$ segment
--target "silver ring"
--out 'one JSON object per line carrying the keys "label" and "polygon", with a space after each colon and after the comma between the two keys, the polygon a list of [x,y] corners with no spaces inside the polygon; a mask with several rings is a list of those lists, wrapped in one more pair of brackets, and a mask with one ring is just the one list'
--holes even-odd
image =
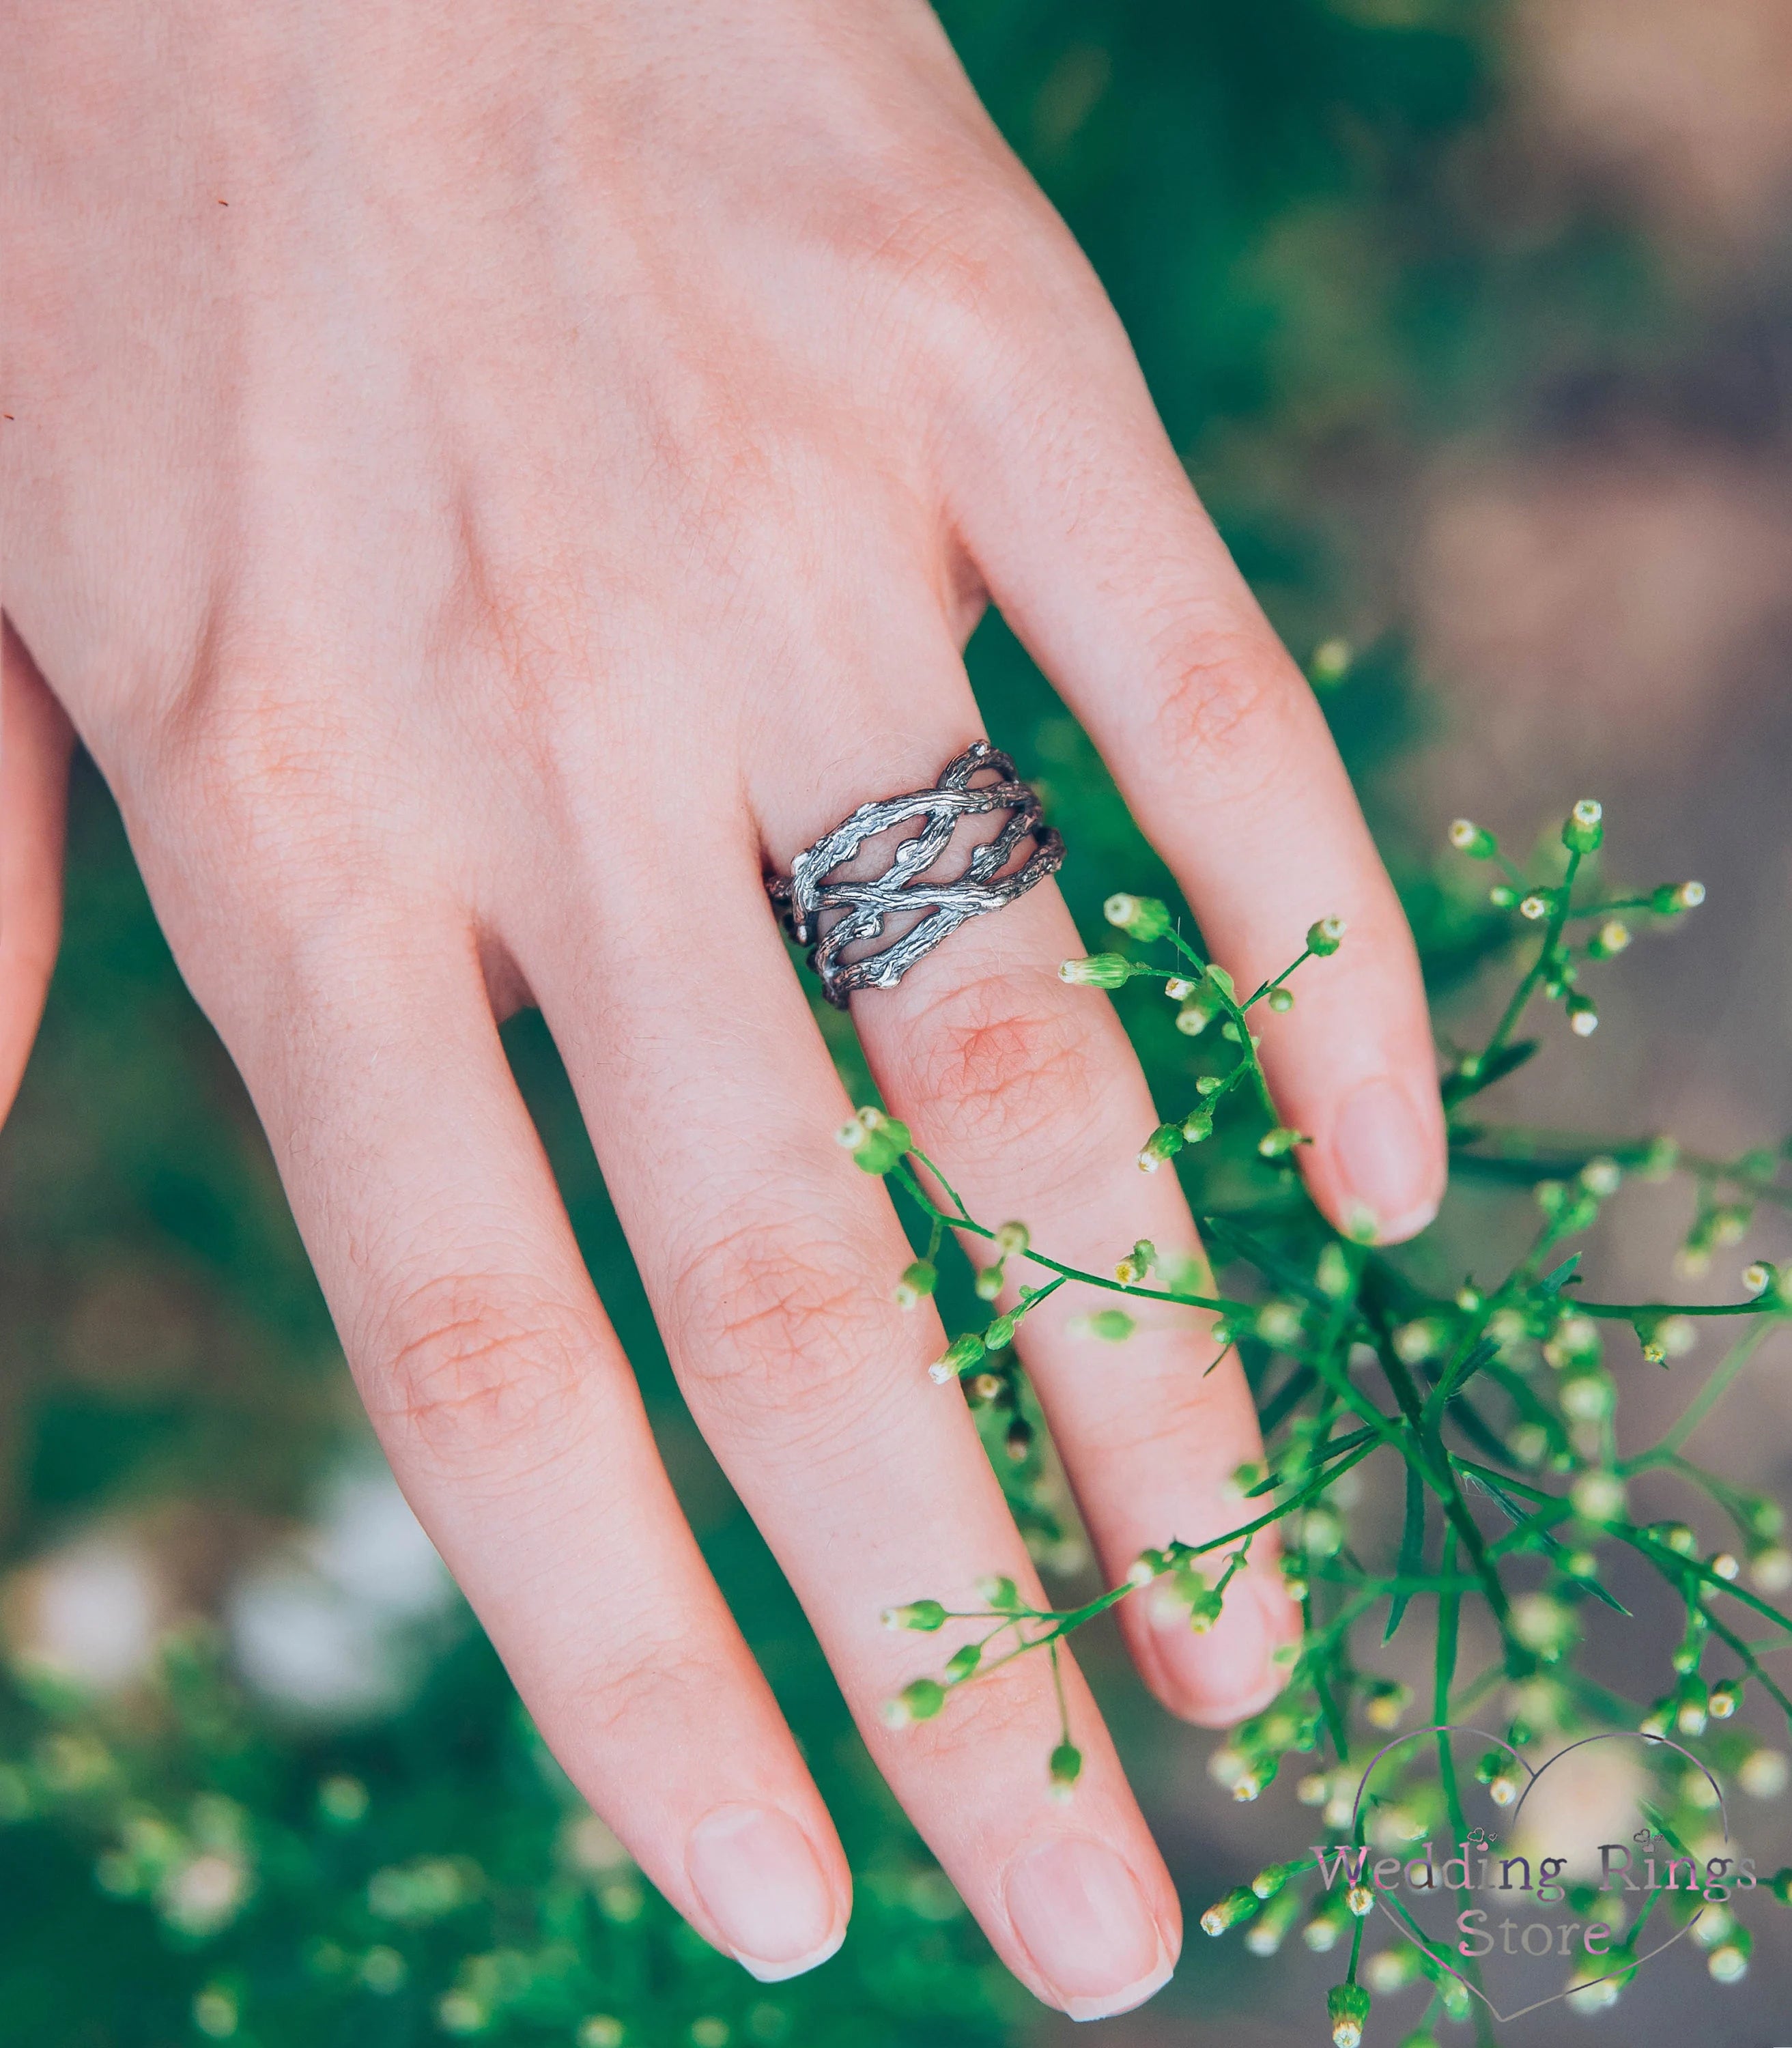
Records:
{"label": "silver ring", "polygon": [[[1060,834],[1043,823],[1040,802],[1030,786],[1017,778],[1011,758],[979,740],[948,764],[933,787],[861,805],[844,822],[796,857],[790,875],[770,877],[766,886],[789,937],[810,949],[809,957],[829,1002],[844,1010],[854,989],[894,987],[911,967],[968,919],[1010,904],[1061,866],[1065,849]],[[1009,816],[994,836],[975,846],[962,872],[950,880],[930,882],[925,879],[950,846],[960,819],[1006,810]],[[899,841],[883,874],[871,879],[831,881],[828,878],[856,857],[867,840],[917,817],[925,820],[919,831]],[[847,948],[879,938],[891,917],[913,920],[886,945],[845,960]],[[1023,839],[1034,845],[1023,864],[1004,873]]]}

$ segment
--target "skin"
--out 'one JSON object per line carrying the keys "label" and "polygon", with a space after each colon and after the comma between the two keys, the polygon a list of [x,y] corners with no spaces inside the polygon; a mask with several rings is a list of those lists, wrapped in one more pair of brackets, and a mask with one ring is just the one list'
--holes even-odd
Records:
{"label": "skin", "polygon": [[[959,1395],[928,1380],[944,1332],[889,1297],[909,1252],[886,1195],[832,1141],[849,1108],[767,909],[760,879],[868,797],[921,785],[983,728],[960,651],[987,601],[998,602],[1090,731],[1241,985],[1285,965],[1317,916],[1345,917],[1347,945],[1265,1029],[1265,1058],[1317,1199],[1340,1222],[1367,1206],[1389,1239],[1426,1220],[1443,1185],[1442,1127],[1414,948],[1321,717],[1189,488],[1099,284],[976,103],[931,14],[910,0],[496,0],[448,10],[401,0],[68,0],[10,23],[0,261],[8,277],[0,494],[7,646],[0,787],[0,1082],[17,1083],[52,956],[68,720],[108,776],[180,966],[252,1089],[363,1397],[395,1470],[571,1776],[696,1929],[767,1977],[810,1966],[844,1930],[850,1880],[829,1817],[681,1517],[498,1041],[502,1015],[538,1003],[562,1049],[691,1407],[801,1595],[876,1759],[1007,1963],[1044,2000],[1087,2018],[1136,2003],[1168,1974],[1181,1939],[1177,1899],[1080,1677],[1066,1665],[1084,1778],[1068,1806],[1048,1800],[1042,1758],[1056,1721],[1045,1660],[1024,1659],[922,1728],[886,1728],[879,1706],[952,1643],[881,1631],[879,1609],[925,1592],[968,1604],[981,1573],[1037,1584]],[[1138,1237],[1193,1247],[1176,1177],[1134,1166],[1156,1111],[1107,998],[1056,976],[1082,944],[1052,886],[969,927],[852,1014],[886,1101],[994,1220],[1024,1191],[1035,1241],[1101,1269]],[[1094,1356],[1062,1300],[1028,1323],[1023,1347],[1104,1567],[1231,1526],[1224,1476],[1260,1448],[1247,1391],[1189,1314]],[[1206,1637],[1135,1600],[1124,1624],[1145,1678],[1173,1711],[1218,1725],[1264,1704],[1294,1619],[1264,1546]]]}

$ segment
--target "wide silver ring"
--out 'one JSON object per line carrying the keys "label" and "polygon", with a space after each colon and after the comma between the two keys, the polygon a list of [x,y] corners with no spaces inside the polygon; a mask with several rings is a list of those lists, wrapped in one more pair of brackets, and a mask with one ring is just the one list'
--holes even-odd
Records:
{"label": "wide silver ring", "polygon": [[[931,788],[862,805],[847,820],[796,857],[790,875],[770,877],[766,886],[790,938],[810,949],[809,957],[829,1002],[844,1010],[855,989],[894,987],[908,970],[968,919],[1007,906],[1061,866],[1065,849],[1060,834],[1045,824],[1038,796],[1016,774],[1011,758],[979,740],[951,761]],[[960,872],[940,881],[926,879],[948,851],[961,820],[1007,812],[999,831],[974,845]],[[919,830],[899,840],[883,873],[875,877],[831,880],[875,837],[916,818],[925,820]],[[892,920],[902,927],[886,944],[873,946]],[[1025,840],[1033,848],[1020,866],[1010,867]],[[871,947],[846,958],[850,948]]]}

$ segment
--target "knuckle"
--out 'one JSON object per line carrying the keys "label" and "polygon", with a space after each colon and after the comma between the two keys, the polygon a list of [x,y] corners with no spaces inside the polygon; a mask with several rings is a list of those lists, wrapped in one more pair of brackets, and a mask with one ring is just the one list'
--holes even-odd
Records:
{"label": "knuckle", "polygon": [[439,1468],[462,1477],[482,1474],[518,1480],[553,1459],[572,1440],[592,1362],[592,1333],[587,1317],[506,1277],[456,1275],[427,1282],[403,1294],[386,1313],[365,1351],[367,1404],[374,1420]]}
{"label": "knuckle", "polygon": [[1151,685],[1150,734],[1159,756],[1179,778],[1193,776],[1204,794],[1230,802],[1248,801],[1278,785],[1297,739],[1300,696],[1293,687],[1286,657],[1265,627],[1231,611],[1205,607],[1181,610],[1150,633],[1148,645]]}
{"label": "knuckle", "polygon": [[564,1709],[583,1751],[599,1756],[615,1741],[639,1741],[643,1728],[677,1728],[705,1724],[729,1689],[727,1679],[712,1658],[701,1654],[688,1630],[644,1615],[606,1619],[606,1661],[586,1666],[569,1678]]}
{"label": "knuckle", "polygon": [[943,362],[977,336],[999,340],[1015,331],[1038,296],[1038,263],[1026,261],[1022,251],[1039,257],[1041,238],[1029,208],[1018,200],[1007,176],[993,176],[981,157],[970,170],[951,164],[930,176],[906,178],[875,194],[849,227],[854,264],[867,280],[871,297],[899,313],[909,335],[932,338]]}
{"label": "knuckle", "polygon": [[840,1235],[812,1220],[765,1216],[730,1228],[677,1259],[669,1284],[671,1333],[677,1356],[711,1403],[725,1408],[731,1425],[751,1427],[754,1418],[797,1411],[823,1416],[849,1389],[862,1391],[871,1363],[889,1353],[895,1311],[870,1286],[867,1260]]}
{"label": "knuckle", "polygon": [[979,977],[948,989],[929,1006],[916,1034],[916,1099],[948,1104],[955,1121],[955,1138],[974,1147],[994,1150],[1022,1145],[1037,1162],[1043,1150],[1080,1149],[1098,1118],[1102,1091],[1101,1025],[1105,1020],[1100,1006],[1065,1001],[1057,984],[1004,973]]}
{"label": "knuckle", "polygon": [[1144,1368],[1127,1401],[1101,1404],[1079,1423],[1082,1451],[1108,1465],[1138,1469],[1163,1460],[1166,1446],[1173,1447],[1179,1471],[1191,1486],[1210,1480],[1216,1486],[1252,1451],[1238,1441],[1235,1418],[1215,1382],[1202,1376],[1208,1347],[1199,1363],[1194,1362],[1195,1340],[1179,1335],[1170,1360]]}

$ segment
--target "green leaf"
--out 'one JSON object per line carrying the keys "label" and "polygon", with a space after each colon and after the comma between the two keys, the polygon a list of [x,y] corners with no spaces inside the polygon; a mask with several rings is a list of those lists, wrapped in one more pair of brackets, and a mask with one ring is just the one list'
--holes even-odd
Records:
{"label": "green leaf", "polygon": [[1581,1255],[1578,1251],[1571,1255],[1538,1284],[1538,1293],[1546,1296],[1553,1296],[1560,1293],[1576,1274]]}
{"label": "green leaf", "polygon": [[[1404,1523],[1397,1575],[1403,1580],[1416,1577],[1422,1565],[1425,1520],[1424,1485],[1416,1465],[1408,1463],[1406,1471],[1406,1494]],[[1402,1587],[1394,1596],[1384,1634],[1383,1643],[1391,1640],[1403,1618],[1410,1599],[1410,1589]]]}
{"label": "green leaf", "polygon": [[1472,1098],[1526,1064],[1538,1051],[1540,1041],[1534,1038],[1519,1041],[1505,1046],[1485,1061],[1480,1069],[1472,1076],[1454,1073],[1444,1083],[1443,1095],[1447,1109]]}
{"label": "green leaf", "polygon": [[[1531,1519],[1503,1489],[1479,1472],[1467,1472],[1464,1478],[1494,1499],[1515,1523],[1526,1521]],[[1581,1578],[1570,1574],[1574,1584],[1625,1618],[1632,1618],[1632,1612],[1595,1580]],[[1549,1530],[1539,1527],[1536,1531],[1547,1551],[1557,1558],[1564,1558],[1569,1554],[1565,1547]]]}

